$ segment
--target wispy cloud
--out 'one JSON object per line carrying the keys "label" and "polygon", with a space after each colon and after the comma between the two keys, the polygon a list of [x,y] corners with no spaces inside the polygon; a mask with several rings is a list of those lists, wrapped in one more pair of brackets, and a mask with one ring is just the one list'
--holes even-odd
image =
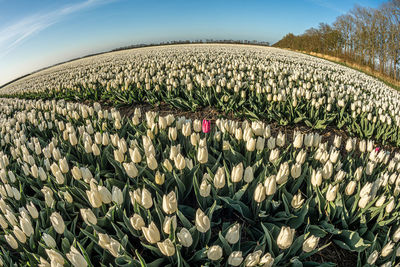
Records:
{"label": "wispy cloud", "polygon": [[62,7],[58,9],[45,13],[39,13],[28,16],[0,29],[0,59],[6,55],[16,47],[31,37],[63,19],[69,15],[89,8],[111,2],[113,0],[86,0],[86,1]]}
{"label": "wispy cloud", "polygon": [[333,1],[333,3],[327,0],[307,0],[307,1],[322,7],[327,8],[341,14],[346,12],[346,11],[337,7],[337,5],[335,5],[335,1]]}

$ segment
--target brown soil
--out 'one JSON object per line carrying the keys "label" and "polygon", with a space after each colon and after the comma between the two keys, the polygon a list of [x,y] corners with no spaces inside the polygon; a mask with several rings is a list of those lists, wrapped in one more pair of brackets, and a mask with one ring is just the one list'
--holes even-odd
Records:
{"label": "brown soil", "polygon": [[[331,262],[335,264],[339,267],[343,267],[356,266],[357,264],[357,253],[342,249],[332,242],[329,246],[306,259],[306,261],[312,261],[320,263]],[[329,238],[321,239],[319,246],[323,246],[330,242]]]}

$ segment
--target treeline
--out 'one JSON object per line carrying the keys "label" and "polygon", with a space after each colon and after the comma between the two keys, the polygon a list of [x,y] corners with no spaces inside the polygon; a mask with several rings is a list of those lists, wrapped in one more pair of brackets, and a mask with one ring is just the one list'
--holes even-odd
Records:
{"label": "treeline", "polygon": [[331,25],[324,23],[320,23],[318,28],[311,28],[307,30],[302,34],[297,36],[291,33],[285,36],[272,46],[310,52],[319,53],[341,58],[357,64],[370,67],[371,69],[391,78],[400,81],[400,0],[393,0],[383,3],[378,9],[357,6],[347,13],[336,18],[335,22]]}
{"label": "treeline", "polygon": [[206,39],[204,40],[201,39],[197,40],[187,40],[167,41],[158,43],[136,44],[131,45],[118,48],[117,48],[110,51],[117,51],[130,49],[135,48],[147,47],[165,45],[187,44],[219,43],[224,44],[249,44],[253,45],[270,46],[270,43],[265,41],[249,40],[236,40],[226,39],[222,40]]}

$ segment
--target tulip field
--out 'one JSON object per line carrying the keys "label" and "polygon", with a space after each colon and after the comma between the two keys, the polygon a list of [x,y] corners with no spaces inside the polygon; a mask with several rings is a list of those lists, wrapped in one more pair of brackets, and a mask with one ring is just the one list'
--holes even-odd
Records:
{"label": "tulip field", "polygon": [[[0,266],[172,266],[336,266],[340,261],[318,260],[335,249],[351,254],[353,266],[400,266],[400,174],[400,126],[399,93],[371,77],[335,64],[296,53],[272,48],[232,45],[178,45],[128,50],[91,57],[52,67],[0,88]],[[182,111],[191,113],[210,107],[220,114],[200,118],[178,114]],[[156,112],[163,104],[176,112]],[[127,116],[120,108],[131,107],[132,115]]]}

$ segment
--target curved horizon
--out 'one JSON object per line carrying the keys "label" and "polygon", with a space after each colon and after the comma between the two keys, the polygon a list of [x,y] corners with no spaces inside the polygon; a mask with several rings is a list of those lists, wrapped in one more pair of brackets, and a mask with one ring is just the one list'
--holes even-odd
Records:
{"label": "curved horizon", "polygon": [[23,0],[17,4],[0,0],[2,4],[0,15],[0,87],[18,78],[47,67],[87,55],[108,51],[114,48],[126,46],[136,43],[159,43],[163,41],[178,40],[217,39],[250,40],[265,41],[273,44],[289,32],[299,34],[309,27],[315,27],[321,22],[331,23],[338,16],[347,12],[356,5],[376,7],[385,2],[380,0],[353,0],[349,1],[313,0],[288,0],[284,3],[259,1],[244,2],[239,0],[214,2],[206,1],[201,3],[179,0],[167,3],[159,1],[93,0],[76,0],[65,2],[55,2],[44,0],[39,3]]}

